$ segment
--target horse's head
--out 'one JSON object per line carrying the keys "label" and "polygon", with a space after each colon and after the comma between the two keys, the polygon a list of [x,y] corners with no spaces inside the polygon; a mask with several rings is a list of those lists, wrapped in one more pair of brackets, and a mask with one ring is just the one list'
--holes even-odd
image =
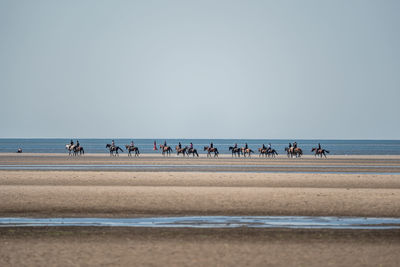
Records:
{"label": "horse's head", "polygon": [[204,151],[208,150],[208,146],[204,146]]}
{"label": "horse's head", "polygon": [[313,148],[312,147],[311,152],[313,152],[317,149],[315,148]]}
{"label": "horse's head", "polygon": [[109,144],[107,144],[106,147],[107,148],[111,147],[111,145]]}

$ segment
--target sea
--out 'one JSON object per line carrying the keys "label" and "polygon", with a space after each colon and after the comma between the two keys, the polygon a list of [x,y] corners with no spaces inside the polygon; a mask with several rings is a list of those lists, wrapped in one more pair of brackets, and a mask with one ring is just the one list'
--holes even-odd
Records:
{"label": "sea", "polygon": [[[209,146],[211,141],[221,154],[230,154],[229,147],[237,143],[239,147],[243,147],[247,143],[249,148],[253,149],[257,153],[258,148],[265,144],[266,146],[270,143],[273,148],[280,154],[285,153],[284,149],[290,143],[297,142],[298,147],[302,148],[304,154],[311,154],[311,148],[317,146],[319,142],[322,147],[330,151],[330,155],[400,155],[400,140],[298,140],[276,139],[174,139],[133,139],[135,146],[139,147],[141,153],[160,153],[160,150],[154,151],[153,149],[155,141],[158,147],[166,141],[168,145],[175,149],[176,145],[181,141],[182,146],[189,146],[191,141],[199,153],[205,153],[203,150],[204,146]],[[25,153],[67,153],[65,146],[70,143],[70,139],[42,139],[38,138],[32,139],[10,139],[2,138],[0,141],[0,153],[16,152],[19,147]],[[80,144],[84,149],[86,153],[109,153],[106,144],[111,144],[111,139],[79,139]],[[125,151],[125,145],[130,144],[132,139],[114,139],[116,145],[121,147]],[[76,142],[76,138],[72,141]]]}

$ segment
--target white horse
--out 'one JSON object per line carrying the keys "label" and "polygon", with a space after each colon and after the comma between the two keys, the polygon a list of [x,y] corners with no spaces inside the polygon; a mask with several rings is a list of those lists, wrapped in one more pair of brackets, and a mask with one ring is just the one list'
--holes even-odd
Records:
{"label": "white horse", "polygon": [[65,147],[68,151],[70,156],[71,156],[73,151],[74,151],[75,145],[68,144],[67,143]]}

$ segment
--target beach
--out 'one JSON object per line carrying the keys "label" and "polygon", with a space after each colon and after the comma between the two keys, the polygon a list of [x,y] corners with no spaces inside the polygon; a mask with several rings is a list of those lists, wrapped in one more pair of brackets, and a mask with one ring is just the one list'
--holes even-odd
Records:
{"label": "beach", "polygon": [[[308,156],[298,159],[290,159],[281,155],[277,158],[233,158],[229,155],[221,155],[219,159],[207,159],[204,154],[199,158],[163,157],[159,155],[143,155],[139,158],[129,158],[125,155],[118,158],[104,155],[87,155],[80,157],[70,157],[59,154],[0,154],[0,166],[34,166],[29,169],[0,169],[0,217],[35,217],[39,218],[68,217],[128,218],[174,216],[277,216],[400,217],[400,156],[337,156],[321,159]],[[178,266],[241,265],[259,266],[268,264],[281,266],[294,265],[298,266],[345,265],[395,266],[400,260],[400,230],[302,229],[261,229],[241,228],[223,229],[167,228],[151,229],[147,228],[77,227],[26,227],[22,228],[2,227],[0,231],[0,265],[42,265],[49,261],[53,265],[126,265],[130,264],[153,265],[165,264]],[[52,170],[51,167],[68,166],[61,170]]]}

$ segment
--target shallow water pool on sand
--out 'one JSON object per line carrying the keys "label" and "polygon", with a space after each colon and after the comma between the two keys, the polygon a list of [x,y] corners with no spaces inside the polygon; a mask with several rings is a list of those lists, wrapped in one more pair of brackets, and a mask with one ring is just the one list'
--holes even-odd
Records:
{"label": "shallow water pool on sand", "polygon": [[373,229],[377,230],[392,229],[400,229],[400,218],[346,217],[316,217],[294,216],[192,216],[190,217],[164,217],[142,218],[0,218],[0,227],[27,227],[52,226],[109,227],[126,227],[175,228],[236,228],[240,227],[259,228],[280,228],[303,229]]}
{"label": "shallow water pool on sand", "polygon": [[50,171],[134,171],[148,171],[157,172],[174,171],[181,172],[179,171],[210,172],[244,172],[267,173],[280,173],[284,172],[297,173],[328,173],[381,174],[400,174],[400,166],[394,166],[372,165],[367,166],[363,165],[307,165],[303,166],[295,165],[269,165],[265,164],[243,165],[197,165],[193,164],[187,165],[179,165],[175,164],[165,165],[144,165],[134,164],[96,165],[86,164],[80,165],[76,164],[72,165],[55,165],[0,165],[0,170],[21,170]]}

